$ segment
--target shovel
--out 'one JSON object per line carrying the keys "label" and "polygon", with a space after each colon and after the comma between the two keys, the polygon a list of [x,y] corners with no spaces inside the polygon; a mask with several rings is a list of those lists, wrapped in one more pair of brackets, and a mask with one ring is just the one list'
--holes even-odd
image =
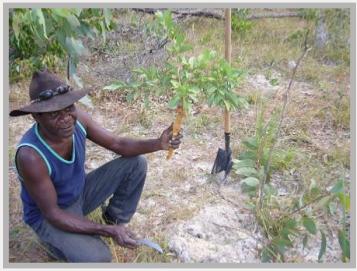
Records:
{"label": "shovel", "polygon": [[[232,159],[232,152],[230,146],[230,113],[227,108],[225,108],[224,115],[224,131],[225,145],[225,149],[219,148],[217,154],[211,173],[211,174],[215,174],[220,172],[225,171],[225,174],[222,182],[225,183],[228,175],[230,173],[233,164]],[[225,58],[230,65],[231,62],[231,9],[225,9]]]}

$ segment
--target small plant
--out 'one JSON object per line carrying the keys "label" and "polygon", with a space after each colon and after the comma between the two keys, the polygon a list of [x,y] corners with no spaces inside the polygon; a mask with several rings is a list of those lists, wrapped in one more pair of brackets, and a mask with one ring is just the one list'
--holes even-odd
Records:
{"label": "small plant", "polygon": [[[173,22],[171,14],[168,10],[163,13],[158,11],[155,16],[158,29],[158,35],[168,38],[171,43],[167,49],[169,56],[163,68],[159,70],[155,67],[136,69],[134,81],[128,83],[120,81],[115,82],[108,86],[104,87],[104,90],[113,90],[122,89],[134,94],[137,97],[143,96],[147,99],[150,95],[161,94],[164,90],[171,98],[168,104],[170,108],[176,108],[176,119],[173,128],[173,134],[175,137],[180,130],[182,123],[188,112],[190,112],[193,104],[206,97],[210,106],[214,105],[226,108],[228,110],[236,109],[242,106],[247,106],[247,102],[235,93],[234,89],[238,86],[243,76],[243,72],[233,68],[224,60],[218,57],[216,52],[207,50],[197,56],[186,56],[187,52],[192,48],[187,42],[185,36]],[[173,154],[170,150],[168,158]]]}
{"label": "small plant", "polygon": [[242,142],[245,149],[234,162],[234,168],[237,174],[243,177],[242,183],[242,190],[248,193],[251,197],[258,223],[262,228],[268,242],[261,252],[261,258],[263,262],[285,262],[285,252],[301,237],[304,249],[311,235],[315,235],[319,232],[321,236],[321,242],[320,251],[317,259],[319,263],[326,252],[327,245],[326,230],[317,223],[316,217],[320,214],[321,210],[328,214],[330,206],[340,204],[342,211],[342,227],[338,231],[338,238],[341,248],[343,261],[348,261],[350,257],[350,248],[348,234],[346,232],[347,218],[346,214],[350,207],[350,198],[345,192],[344,182],[341,178],[332,189],[328,190],[318,186],[315,180],[311,180],[310,187],[299,196],[290,195],[289,200],[285,200],[283,205],[281,198],[277,196],[277,190],[270,182],[270,175],[274,167],[274,157],[279,156],[279,151],[275,150],[286,108],[289,91],[298,66],[308,50],[305,38],[305,48],[295,67],[288,87],[284,95],[284,103],[281,110],[274,110],[267,124],[263,121],[264,109],[262,105],[257,117],[256,134],[252,137],[248,138]]}

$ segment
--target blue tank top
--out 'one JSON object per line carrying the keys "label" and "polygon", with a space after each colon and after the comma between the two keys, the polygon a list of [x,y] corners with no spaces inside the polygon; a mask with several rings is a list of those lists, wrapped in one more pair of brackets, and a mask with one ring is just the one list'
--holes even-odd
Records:
{"label": "blue tank top", "polygon": [[[63,158],[51,148],[41,136],[38,130],[38,123],[34,124],[25,134],[22,138],[17,148],[16,154],[21,147],[26,146],[33,148],[40,156],[43,160],[48,169],[48,173],[52,181],[57,193],[57,203],[60,208],[66,208],[76,201],[79,197],[83,190],[85,182],[85,172],[84,168],[85,156],[85,148],[86,132],[81,123],[77,120],[74,133],[72,137],[73,142],[72,155],[71,160],[66,160]],[[21,183],[21,197],[23,205],[24,222],[36,230],[43,219],[40,209],[38,207],[27,191],[23,183],[22,177],[18,174],[19,179]],[[16,164],[16,155],[15,157],[15,166]]]}

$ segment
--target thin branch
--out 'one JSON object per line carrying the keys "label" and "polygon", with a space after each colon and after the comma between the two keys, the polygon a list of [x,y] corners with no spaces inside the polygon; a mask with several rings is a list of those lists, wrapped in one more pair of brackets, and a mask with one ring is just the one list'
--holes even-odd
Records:
{"label": "thin branch", "polygon": [[271,164],[271,160],[273,151],[279,136],[282,125],[283,119],[284,121],[286,107],[288,103],[288,97],[298,68],[302,60],[311,49],[312,48],[308,48],[307,44],[307,40],[309,31],[307,31],[305,37],[304,46],[304,50],[301,55],[298,59],[294,68],[293,67],[292,75],[287,88],[283,96],[284,103],[283,104],[282,111],[281,111],[279,124],[275,135],[275,139],[273,142],[268,154],[268,157],[267,162],[264,168],[264,176],[259,189],[259,209],[263,208],[262,207],[264,194],[264,186],[267,180],[267,177],[270,170]]}
{"label": "thin branch", "polygon": [[307,203],[295,210],[287,214],[285,214],[279,217],[277,220],[280,220],[285,217],[290,217],[299,212],[305,209],[306,208],[319,200],[320,200],[325,197],[331,195],[329,194],[323,194]]}

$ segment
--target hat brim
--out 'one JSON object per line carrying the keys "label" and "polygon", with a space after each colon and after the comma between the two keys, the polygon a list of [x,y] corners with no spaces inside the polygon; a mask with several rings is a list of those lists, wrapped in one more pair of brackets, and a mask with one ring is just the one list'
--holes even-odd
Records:
{"label": "hat brim", "polygon": [[51,112],[61,110],[73,104],[83,97],[88,94],[89,90],[77,90],[75,91],[70,91],[64,94],[57,95],[47,100],[42,101],[38,102],[32,103],[23,107],[11,111],[9,115],[14,117],[28,114],[33,113],[40,113]]}

